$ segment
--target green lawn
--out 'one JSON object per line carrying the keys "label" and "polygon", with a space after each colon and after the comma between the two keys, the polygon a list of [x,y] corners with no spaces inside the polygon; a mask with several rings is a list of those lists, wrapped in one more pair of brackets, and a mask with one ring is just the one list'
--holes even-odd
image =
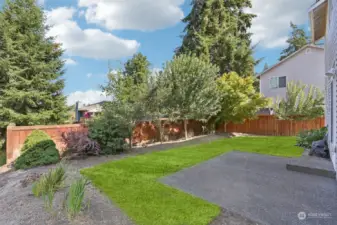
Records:
{"label": "green lawn", "polygon": [[101,190],[127,214],[137,225],[207,225],[214,218],[221,212],[219,207],[206,201],[165,185],[158,182],[158,178],[165,176],[210,159],[227,152],[234,150],[289,157],[297,157],[301,155],[302,149],[295,146],[295,138],[291,137],[240,137],[242,138],[223,139],[208,143],[199,145],[184,147],[132,157],[99,165],[92,168],[82,170],[81,172],[92,181],[95,186]]}

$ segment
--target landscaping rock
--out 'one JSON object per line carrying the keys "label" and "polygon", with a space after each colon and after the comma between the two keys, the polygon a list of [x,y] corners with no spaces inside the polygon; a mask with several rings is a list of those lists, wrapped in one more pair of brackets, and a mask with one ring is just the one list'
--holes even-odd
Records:
{"label": "landscaping rock", "polygon": [[310,156],[316,156],[321,158],[325,158],[329,159],[330,157],[329,150],[327,144],[328,137],[326,134],[323,140],[315,141],[312,143],[312,147],[309,153]]}

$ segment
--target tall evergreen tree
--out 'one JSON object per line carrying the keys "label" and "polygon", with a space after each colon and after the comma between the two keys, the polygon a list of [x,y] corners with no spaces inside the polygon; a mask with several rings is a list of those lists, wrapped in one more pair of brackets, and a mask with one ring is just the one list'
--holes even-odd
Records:
{"label": "tall evergreen tree", "polygon": [[150,73],[150,68],[149,70],[150,62],[146,59],[148,58],[141,53],[137,53],[129,60],[125,63],[125,74],[132,77],[135,84],[138,84],[145,83],[148,81]]}
{"label": "tall evergreen tree", "polygon": [[309,43],[309,38],[306,34],[304,30],[298,27],[297,25],[290,22],[290,26],[292,30],[291,35],[287,41],[288,45],[288,47],[281,52],[280,61],[294,53]]}
{"label": "tall evergreen tree", "polygon": [[201,58],[216,65],[220,68],[220,74],[235,71],[241,76],[246,76],[253,75],[255,62],[253,56],[253,50],[250,46],[251,42],[250,39],[251,35],[248,31],[252,24],[252,20],[256,15],[245,13],[243,9],[247,7],[251,7],[251,0],[194,0],[192,2],[193,6],[190,14],[183,20],[187,25],[185,29],[182,46],[177,49],[177,54],[192,53]]}
{"label": "tall evergreen tree", "polygon": [[46,37],[46,33],[48,29],[44,22],[44,17],[43,10],[37,6],[35,0],[7,0],[2,11],[0,13],[0,116],[0,127],[3,131],[10,122],[19,125],[54,124],[61,123],[67,119],[68,109],[66,105],[66,99],[62,92],[64,85],[64,80],[62,79],[64,63],[61,58],[63,52],[60,45],[54,42],[53,37]]}
{"label": "tall evergreen tree", "polygon": [[265,63],[263,70],[263,72],[269,69],[269,67],[267,63]]}

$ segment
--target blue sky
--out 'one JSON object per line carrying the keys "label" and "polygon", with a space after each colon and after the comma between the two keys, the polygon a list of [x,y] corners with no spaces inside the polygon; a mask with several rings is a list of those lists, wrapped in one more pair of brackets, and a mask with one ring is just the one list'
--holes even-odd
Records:
{"label": "blue sky", "polygon": [[[100,91],[99,85],[106,83],[106,75],[109,65],[113,68],[119,68],[123,62],[137,52],[141,52],[148,57],[153,69],[159,69],[168,60],[172,58],[174,49],[181,44],[181,35],[185,25],[181,22],[182,18],[190,12],[190,0],[68,0],[36,0],[46,11],[47,23],[53,25],[49,34],[56,37],[57,41],[62,43],[65,50],[64,58],[66,62],[66,73],[64,77],[66,82],[64,92],[68,97],[68,103],[71,104],[78,100],[87,103],[92,103],[106,98]],[[285,42],[289,33],[289,22],[293,21],[308,30],[308,17],[307,10],[315,0],[268,0],[267,4],[265,0],[252,0],[253,8],[248,10],[258,15],[253,24],[252,30],[254,34],[252,41],[259,44],[254,57],[259,58],[263,57],[266,59],[255,69],[260,72],[266,62],[271,65],[277,62],[281,50],[286,46]]]}

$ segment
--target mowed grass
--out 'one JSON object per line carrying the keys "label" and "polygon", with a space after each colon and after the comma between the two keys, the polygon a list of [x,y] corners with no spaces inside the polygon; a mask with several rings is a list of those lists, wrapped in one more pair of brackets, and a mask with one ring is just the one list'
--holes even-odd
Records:
{"label": "mowed grass", "polygon": [[288,157],[297,157],[301,155],[302,149],[295,146],[295,137],[239,137],[241,138],[223,139],[204,144],[177,148],[165,151],[146,154],[110,162],[96,166],[92,168],[82,170],[81,173],[90,179],[96,187],[101,190],[115,203],[138,225],[207,225],[221,212],[219,207],[206,201],[158,182],[158,178],[165,176],[210,159],[233,150]]}

